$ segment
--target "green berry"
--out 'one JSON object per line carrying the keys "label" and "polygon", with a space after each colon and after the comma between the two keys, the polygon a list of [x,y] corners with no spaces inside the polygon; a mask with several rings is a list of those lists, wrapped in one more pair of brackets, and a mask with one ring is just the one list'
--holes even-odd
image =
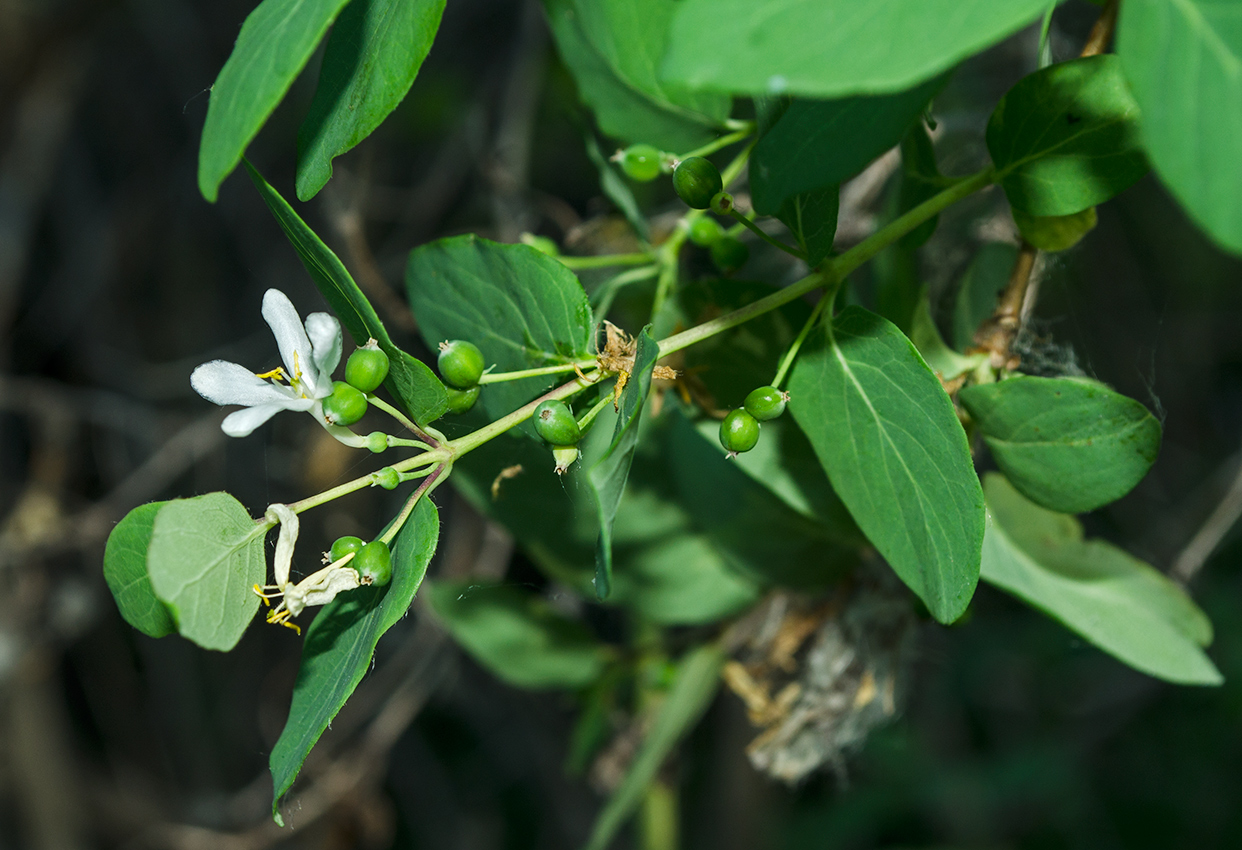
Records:
{"label": "green berry", "polygon": [[533,417],[535,429],[541,438],[553,446],[573,446],[581,439],[581,433],[577,422],[569,408],[563,401],[549,400],[541,403],[536,407]]}
{"label": "green berry", "polygon": [[635,144],[625,149],[621,155],[621,167],[625,174],[632,179],[639,182],[648,182],[654,179],[660,174],[662,157],[661,152],[653,146],[646,144]]}
{"label": "green berry", "polygon": [[703,157],[690,157],[678,163],[673,172],[673,185],[678,196],[690,207],[696,209],[707,209],[715,195],[723,191],[723,184],[721,176],[715,165]]}
{"label": "green berry", "polygon": [[728,215],[734,208],[734,198],[729,192],[721,191],[712,197],[709,207],[715,213],[721,215]]}
{"label": "green berry", "polygon": [[368,405],[365,395],[352,385],[341,381],[334,381],[331,395],[323,399],[322,406],[324,417],[328,424],[346,426],[351,425],[359,421],[366,412]]}
{"label": "green berry", "polygon": [[716,266],[723,272],[729,272],[734,271],[744,265],[749,257],[749,248],[739,240],[732,237],[726,236],[719,239],[710,246],[711,257]]}
{"label": "green berry", "polygon": [[388,545],[382,541],[378,540],[366,544],[358,551],[351,563],[364,582],[376,586],[382,586],[388,584],[392,575],[392,564],[391,555]]}
{"label": "green berry", "polygon": [[401,482],[401,476],[395,469],[389,466],[380,469],[373,473],[373,480],[375,484],[388,490],[394,490]]}
{"label": "green berry", "polygon": [[388,435],[379,431],[374,431],[366,436],[366,446],[372,453],[380,453],[384,451],[389,447],[388,442]]}
{"label": "green berry", "polygon": [[720,440],[725,449],[734,454],[748,451],[754,448],[759,438],[760,430],[759,421],[744,409],[737,409],[730,412],[722,422],[720,430]]}
{"label": "green berry", "polygon": [[714,218],[703,216],[694,220],[689,226],[688,237],[692,243],[701,247],[709,247],[724,235],[724,229]]}
{"label": "green berry", "polygon": [[389,359],[385,352],[380,349],[373,338],[365,345],[356,349],[350,356],[345,367],[345,378],[348,383],[364,393],[371,393],[383,383],[389,371]]}
{"label": "green berry", "polygon": [[779,417],[784,411],[789,397],[788,394],[771,386],[764,386],[751,391],[746,397],[744,403],[744,409],[758,421],[767,421]]}
{"label": "green berry", "polygon": [[448,412],[455,414],[461,414],[471,410],[480,395],[481,387],[477,385],[468,389],[462,390],[447,386],[448,400]]}
{"label": "green berry", "polygon": [[455,340],[439,343],[438,368],[445,382],[450,386],[462,390],[469,389],[477,385],[485,367],[484,357],[479,348],[470,342]]}
{"label": "green berry", "polygon": [[344,536],[339,538],[333,543],[329,554],[330,562],[335,562],[340,560],[350,553],[356,554],[364,546],[364,542],[360,538],[353,536]]}
{"label": "green berry", "polygon": [[555,472],[559,475],[563,475],[568,469],[579,458],[579,451],[577,446],[553,446],[553,456],[556,463]]}

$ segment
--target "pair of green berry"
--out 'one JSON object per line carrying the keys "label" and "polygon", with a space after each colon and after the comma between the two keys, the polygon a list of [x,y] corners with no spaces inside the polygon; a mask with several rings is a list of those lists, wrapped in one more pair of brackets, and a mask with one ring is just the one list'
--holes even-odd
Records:
{"label": "pair of green berry", "polygon": [[732,456],[753,449],[757,443],[760,435],[760,422],[774,419],[783,414],[789,398],[789,394],[771,386],[764,386],[751,391],[744,401],[743,407],[732,411],[726,416],[721,425],[719,438],[722,445]]}
{"label": "pair of green berry", "polygon": [[366,344],[354,350],[347,361],[345,369],[345,381],[334,381],[331,395],[322,400],[323,415],[330,424],[348,426],[357,422],[365,415],[368,405],[366,395],[373,392],[383,383],[389,371],[390,361],[375,339],[370,339]]}
{"label": "pair of green berry", "polygon": [[477,401],[481,389],[479,383],[486,365],[482,351],[475,345],[467,341],[453,340],[440,343],[437,365],[448,392],[448,408],[450,413],[459,414],[469,411]]}
{"label": "pair of green berry", "polygon": [[579,453],[577,446],[582,437],[582,430],[567,404],[559,400],[546,400],[537,406],[533,415],[533,422],[537,434],[552,447],[554,458],[556,462],[555,470],[558,475],[563,474],[577,460]]}
{"label": "pair of green berry", "polygon": [[392,575],[392,560],[389,546],[380,539],[366,543],[356,536],[344,536],[337,539],[332,545],[329,555],[330,561],[334,563],[352,553],[354,558],[348,563],[359,575],[363,583],[375,586],[384,586],[390,582]]}

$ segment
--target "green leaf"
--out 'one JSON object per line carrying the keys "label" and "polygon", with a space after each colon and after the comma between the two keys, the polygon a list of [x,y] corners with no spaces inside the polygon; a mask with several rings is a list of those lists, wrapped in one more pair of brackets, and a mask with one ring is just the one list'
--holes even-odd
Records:
{"label": "green leaf", "polygon": [[930,368],[943,380],[951,380],[965,373],[973,370],[987,360],[987,355],[964,356],[953,351],[943,340],[931,315],[929,300],[925,288],[912,317],[910,339]]}
{"label": "green leaf", "polygon": [[[407,292],[425,342],[433,351],[444,340],[463,339],[478,345],[494,372],[509,372],[588,359],[593,323],[590,307],[580,282],[562,263],[528,246],[495,243],[470,234],[431,242],[411,251],[406,270]],[[501,382],[483,387],[479,403],[493,420],[506,415],[566,378],[555,376]],[[533,436],[533,426],[526,422],[519,430]]]}
{"label": "green leaf", "polygon": [[293,783],[309,752],[372,666],[372,657],[379,638],[405,615],[421,583],[438,542],[439,514],[430,499],[422,498],[399,533],[392,548],[393,578],[386,587],[363,587],[341,594],[319,612],[306,632],[301,661],[286,724],[268,759],[273,781],[273,818],[283,826],[277,805]]}
{"label": "green leaf", "polygon": [[654,779],[668,756],[681,739],[685,737],[708,709],[719,687],[719,675],[726,659],[725,652],[716,644],[708,644],[690,651],[679,663],[677,675],[650,729],[639,748],[624,778],[597,818],[585,850],[603,850],[608,847],[619,829],[638,807],[647,788]]}
{"label": "green leaf", "polygon": [[541,597],[510,585],[486,585],[469,582],[438,581],[430,584],[428,601],[455,641],[477,661],[499,678],[516,687],[531,689],[576,689],[586,687],[601,675],[610,653],[585,626],[558,613]]}
{"label": "green leaf", "polygon": [[776,214],[777,218],[788,227],[806,256],[808,265],[813,268],[823,261],[832,250],[838,220],[839,204],[839,186],[833,185],[826,188],[797,194],[785,198]]}
{"label": "green leaf", "polygon": [[909,90],[886,96],[852,97],[829,101],[794,100],[756,145],[750,161],[750,178],[755,210],[762,214],[775,214],[790,196],[832,187],[855,175],[881,154],[898,143],[944,83],[944,78],[935,78]]}
{"label": "green leaf", "polygon": [[612,544],[613,526],[629,474],[639,435],[638,423],[650,389],[652,372],[659,357],[658,343],[649,335],[650,325],[638,333],[634,366],[620,398],[620,408],[610,446],[604,455],[591,468],[588,475],[600,522],[600,532],[597,546],[595,588],[597,597],[602,600],[608,597],[612,583]]}
{"label": "green leaf", "polygon": [[730,113],[729,97],[701,92],[659,81],[655,74],[666,43],[668,25],[676,5],[670,0],[543,0],[549,22],[561,56],[576,81],[582,99],[591,107],[604,134],[628,142],[645,142],[671,152],[687,152],[711,140]]}
{"label": "green leaf", "polygon": [[423,425],[435,420],[447,410],[447,393],[444,386],[426,365],[395,345],[366,297],[358,287],[336,254],[328,248],[282,197],[247,161],[246,167],[255,185],[319,290],[355,342],[360,345],[374,337],[390,359],[390,370],[384,386],[403,403],[416,422]]}
{"label": "green leaf", "polygon": [[1155,170],[1190,215],[1220,246],[1242,253],[1242,167],[1238,155],[1238,141],[1242,136],[1242,13],[1236,3],[1213,0],[1126,0],[1121,7],[1116,48],[1131,89],[1143,113],[1143,142]]}
{"label": "green leaf", "polygon": [[263,0],[245,20],[233,50],[212,87],[199,153],[198,180],[200,192],[210,203],[216,200],[219,186],[240,162],[248,145],[281,100],[314,51],[331,24],[349,0]]}
{"label": "green leaf", "polygon": [[147,569],[147,557],[156,515],[165,502],[151,502],[133,509],[114,527],[107,540],[103,566],[104,577],[123,618],[132,626],[150,637],[159,638],[176,631],[176,625],[162,602],[155,595]]}
{"label": "green leaf", "polygon": [[1014,220],[1023,238],[1036,248],[1043,251],[1056,252],[1067,250],[1075,245],[1097,225],[1097,212],[1094,206],[1080,212],[1066,216],[1031,216],[1013,209]]}
{"label": "green leaf", "polygon": [[1149,168],[1139,142],[1139,109],[1128,88],[1117,56],[1101,55],[1056,64],[1023,78],[1001,99],[988,124],[986,141],[1002,186],[1013,209],[1035,216],[1058,216],[1074,214],[1109,199],[1142,177]]}
{"label": "green leaf", "polygon": [[445,0],[351,0],[338,20],[327,43],[317,89],[298,136],[297,197],[303,201],[311,199],[332,176],[332,159],[351,149],[374,131],[405,97],[430,49],[442,16]]}
{"label": "green leaf", "polygon": [[255,522],[240,502],[225,492],[216,492],[188,499],[178,499],[164,503],[155,516],[147,558],[147,568],[155,595],[166,605],[181,635],[205,648],[226,651],[234,647],[252,620],[260,600],[252,588],[266,583],[265,535],[271,524]]}
{"label": "green leaf", "polygon": [[965,610],[976,585],[985,514],[982,494],[964,434],[949,397],[908,339],[891,322],[853,305],[813,332],[799,357],[789,382],[790,410],[811,443],[832,484],[867,537],[940,622],[952,622]]}
{"label": "green leaf", "polygon": [[1017,257],[1017,247],[1006,243],[995,242],[982,244],[960,281],[953,314],[953,338],[955,347],[962,352],[974,345],[973,337],[978,328],[995,310],[1000,292],[1005,288]]}
{"label": "green leaf", "polygon": [[865,3],[849,0],[683,0],[673,20],[661,76],[698,89],[754,94],[788,93],[804,96],[830,98],[850,95],[889,93],[906,89],[950,69],[964,59],[1009,36],[1044,13],[1049,0],[871,0]]}
{"label": "green leaf", "polygon": [[650,236],[648,223],[641,211],[630,187],[621,177],[604,156],[594,136],[589,133],[585,137],[585,147],[589,157],[599,173],[601,190],[614,203],[642,240],[647,240]]}
{"label": "green leaf", "polygon": [[1020,376],[997,383],[978,385],[964,389],[958,397],[978,426],[997,464],[1017,489],[1039,505],[1068,514],[1093,510],[1126,495],[1146,474],[1158,454],[1161,438],[1161,425],[1142,404],[1092,380]]}
{"label": "green leaf", "polygon": [[984,485],[990,516],[983,549],[981,578],[1039,608],[1106,652],[1144,673],[1179,684],[1217,685],[1224,679],[1202,649],[1213,640],[1210,620],[1180,588],[1158,571],[1104,541],[1083,539],[1082,526],[1072,517],[1045,510],[1026,500],[997,473],[987,474]]}
{"label": "green leaf", "polygon": [[[667,462],[681,495],[681,503],[699,528],[734,569],[764,586],[822,588],[839,581],[857,562],[861,537],[847,516],[829,525],[789,507],[766,483],[758,481],[727,457],[719,441],[719,422],[710,420],[695,425],[680,414],[673,415],[666,455]],[[770,458],[780,447],[779,428],[790,423],[775,420],[763,423],[760,444],[773,443],[765,449]],[[782,482],[797,497],[805,497],[793,478],[780,467],[780,460],[768,463],[786,476]],[[746,457],[752,471],[756,466],[747,452],[736,459]]]}

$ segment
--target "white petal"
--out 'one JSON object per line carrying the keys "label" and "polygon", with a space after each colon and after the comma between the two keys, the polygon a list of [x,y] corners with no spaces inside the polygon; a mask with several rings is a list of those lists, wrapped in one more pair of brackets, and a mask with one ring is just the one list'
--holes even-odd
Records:
{"label": "white petal", "polygon": [[216,360],[198,366],[192,373],[190,380],[193,389],[206,399],[220,405],[238,404],[248,406],[280,403],[296,399],[291,390],[271,383],[260,378],[241,365],[221,360]]}
{"label": "white petal", "polygon": [[341,592],[358,588],[360,584],[358,573],[349,566],[342,567],[327,567],[305,579],[287,593],[284,602],[294,617],[307,607],[328,604]]}
{"label": "white petal", "polygon": [[342,333],[340,323],[328,313],[319,312],[308,315],[305,325],[313,350],[314,364],[318,373],[318,379],[315,397],[320,398],[325,397],[331,393],[332,375],[340,362],[342,351]]}
{"label": "white petal", "polygon": [[274,559],[274,568],[275,584],[287,593],[285,586],[289,583],[289,576],[294,549],[299,532],[300,524],[298,517],[287,505],[274,504],[269,506],[265,515],[267,519],[280,521],[280,529]]}
{"label": "white petal", "polygon": [[264,294],[262,314],[272,330],[288,375],[292,380],[309,383],[314,387],[318,377],[313,358],[313,351],[300,317],[289,299],[280,290],[270,289]]}
{"label": "white petal", "polygon": [[232,413],[223,420],[221,427],[226,434],[233,437],[244,437],[249,435],[257,428],[277,413],[290,407],[286,404],[270,404],[244,408]]}

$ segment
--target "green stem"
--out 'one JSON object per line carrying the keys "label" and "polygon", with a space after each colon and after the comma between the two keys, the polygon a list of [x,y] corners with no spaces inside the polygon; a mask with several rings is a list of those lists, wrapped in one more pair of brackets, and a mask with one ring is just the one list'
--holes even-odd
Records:
{"label": "green stem", "polygon": [[379,539],[386,544],[390,545],[412,513],[418,501],[422,498],[429,495],[442,481],[447,479],[451,471],[451,463],[446,462],[437,467],[427,475],[425,479],[411,495],[400,513],[386,531]]}
{"label": "green stem", "polygon": [[824,294],[820,301],[814,307],[811,314],[791,346],[782,359],[772,383],[773,388],[780,388],[801,347],[813,327],[818,321],[826,306],[834,300],[837,290],[833,288]]}
{"label": "green stem", "polygon": [[612,393],[607,393],[602,396],[582,418],[578,420],[579,430],[584,433],[598,415],[613,399]]}
{"label": "green stem", "polygon": [[538,404],[546,400],[565,399],[596,383],[604,374],[598,371],[587,375],[587,382],[578,377],[543,395],[520,408],[480,429],[450,442],[446,446],[453,461],[530,418]]}
{"label": "green stem", "polygon": [[797,299],[819,287],[837,283],[888,246],[956,202],[990,185],[995,179],[995,171],[990,167],[958,182],[907,212],[847,251],[825,263],[823,268],[772,294],[732,312],[661,340],[660,357],[683,349]]}
{"label": "green stem", "polygon": [[518,380],[531,377],[559,374],[574,371],[578,369],[594,367],[595,363],[593,359],[577,361],[573,363],[508,372],[496,373],[484,373],[479,380],[480,385]]}
{"label": "green stem", "polygon": [[[373,484],[374,480],[372,472],[289,505],[290,509],[299,514],[311,508],[316,507]],[[389,465],[400,474],[432,463],[444,463],[450,461],[453,455],[443,447],[435,449]]]}
{"label": "green stem", "polygon": [[656,779],[647,787],[642,804],[640,825],[642,838],[641,847],[645,850],[677,850],[679,843],[678,803],[676,789],[661,779]]}
{"label": "green stem", "polygon": [[624,287],[632,283],[643,281],[659,275],[661,268],[654,264],[649,266],[632,269],[621,273],[611,278],[599,287],[591,296],[591,300],[595,303],[594,316],[597,322],[602,321],[607,315],[618,292]]}
{"label": "green stem", "polygon": [[755,132],[756,128],[753,122],[746,122],[746,126],[734,132],[706,144],[699,148],[679,156],[678,159],[687,159],[694,156],[707,156],[723,148],[743,140]]}
{"label": "green stem", "polygon": [[741,214],[735,209],[730,209],[730,214],[742,225],[764,241],[797,258],[805,261],[807,257],[803,252],[776,239],[768,234],[747,217]]}
{"label": "green stem", "polygon": [[570,269],[587,269],[600,268],[623,265],[641,265],[651,263],[655,258],[651,253],[637,253],[588,256],[575,256],[561,255],[555,258]]}
{"label": "green stem", "polygon": [[387,413],[414,434],[423,442],[429,444],[432,448],[438,447],[439,443],[435,439],[407,417],[398,409],[372,393],[366,396],[369,403]]}

